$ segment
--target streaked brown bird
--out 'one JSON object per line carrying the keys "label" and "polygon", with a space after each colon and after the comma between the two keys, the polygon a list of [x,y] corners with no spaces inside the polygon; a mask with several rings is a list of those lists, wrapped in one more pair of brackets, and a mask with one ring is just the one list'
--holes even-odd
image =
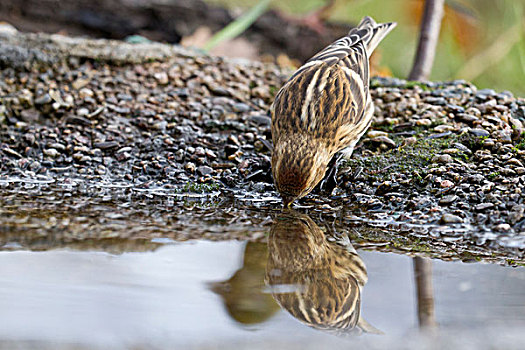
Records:
{"label": "streaked brown bird", "polygon": [[369,91],[369,57],[382,39],[395,27],[396,23],[377,24],[371,17],[364,17],[358,26],[349,31],[348,35],[336,41],[314,56],[295,72],[277,94],[271,107],[273,150],[271,163],[273,176],[276,186],[282,197],[285,206],[289,206],[294,200],[305,196],[324,178],[330,160],[341,150],[344,156],[349,157],[359,139],[366,131],[371,123],[374,107]]}
{"label": "streaked brown bird", "polygon": [[267,244],[260,242],[247,242],[244,252],[242,268],[238,270],[227,281],[214,282],[209,284],[211,290],[220,295],[226,309],[231,318],[240,323],[248,325],[261,323],[272,317],[279,309],[279,307],[271,296],[263,291],[265,285],[264,280],[267,257]]}
{"label": "streaked brown bird", "polygon": [[293,212],[288,212],[278,217],[272,227],[268,243],[268,258],[265,281],[279,305],[297,319],[313,328],[340,333],[355,330],[376,333],[381,333],[364,320],[360,315],[361,290],[367,281],[367,273],[366,266],[352,246],[347,236],[340,237],[336,242],[329,242],[321,229],[306,215]]}

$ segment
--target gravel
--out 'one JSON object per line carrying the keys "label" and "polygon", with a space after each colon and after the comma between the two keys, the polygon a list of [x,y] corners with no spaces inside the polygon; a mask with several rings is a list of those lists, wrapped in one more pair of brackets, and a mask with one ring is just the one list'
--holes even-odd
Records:
{"label": "gravel", "polygon": [[[280,202],[272,183],[268,143],[271,139],[269,109],[273,96],[291,72],[268,64],[212,57],[162,44],[128,44],[113,41],[78,39],[40,34],[0,34],[0,125],[0,199],[11,206],[10,212],[0,208],[0,218],[13,221],[21,198],[49,208],[51,204],[37,200],[44,192],[62,204],[75,196],[97,197],[97,189],[117,205],[135,206],[129,200],[138,197],[147,202],[158,196],[171,197],[173,207],[183,208],[183,198],[198,198],[202,205],[226,198],[240,211],[248,208],[279,209]],[[353,226],[382,227],[390,232],[428,238],[454,250],[460,244],[475,250],[506,251],[514,261],[521,259],[525,242],[524,195],[522,191],[525,181],[524,98],[513,98],[511,93],[480,90],[466,81],[416,83],[393,78],[374,78],[371,84],[371,92],[376,104],[374,124],[349,159],[339,169],[336,188],[329,192],[318,191],[298,203],[301,210],[330,218],[335,216]],[[128,194],[111,193],[112,188],[128,188]],[[94,189],[89,195],[78,191],[81,186]],[[21,47],[21,54],[11,54],[14,48]],[[31,194],[23,189],[30,186]]]}

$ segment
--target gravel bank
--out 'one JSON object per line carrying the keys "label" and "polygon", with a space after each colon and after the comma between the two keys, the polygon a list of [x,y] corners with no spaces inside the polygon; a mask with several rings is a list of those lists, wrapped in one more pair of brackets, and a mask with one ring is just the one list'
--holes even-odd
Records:
{"label": "gravel bank", "polygon": [[[38,34],[7,33],[0,32],[0,215],[11,233],[31,225],[16,224],[25,211],[33,207],[33,214],[24,216],[27,222],[43,209],[68,215],[76,208],[91,208],[97,203],[117,211],[117,207],[141,212],[153,222],[145,208],[155,206],[160,218],[170,210],[174,213],[203,212],[203,207],[215,206],[218,213],[242,211],[237,217],[251,216],[258,235],[270,224],[273,213],[281,207],[270,176],[270,152],[262,141],[271,139],[268,109],[275,93],[289,74],[272,65],[211,57],[161,44],[126,44],[114,41],[78,39]],[[337,221],[340,228],[365,227],[353,239],[372,240],[381,231],[378,246],[385,247],[387,242],[400,242],[396,248],[426,253],[469,251],[469,258],[481,251],[488,258],[491,252],[506,256],[503,262],[514,264],[521,261],[525,238],[525,207],[522,189],[525,179],[524,98],[514,98],[511,93],[480,90],[464,81],[422,84],[395,79],[373,79],[371,92],[376,104],[375,122],[353,156],[338,173],[339,187],[329,194],[314,194],[299,203],[302,210],[321,217],[326,221]],[[197,198],[200,204],[186,205],[190,198]],[[227,227],[221,213],[218,226]],[[40,229],[42,237],[54,227]],[[72,224],[68,223],[60,229],[67,232]]]}

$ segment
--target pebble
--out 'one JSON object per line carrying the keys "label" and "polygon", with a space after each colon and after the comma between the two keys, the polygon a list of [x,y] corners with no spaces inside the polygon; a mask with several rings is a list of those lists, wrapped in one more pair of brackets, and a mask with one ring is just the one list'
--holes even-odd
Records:
{"label": "pebble", "polygon": [[[289,75],[270,65],[241,64],[208,56],[189,57],[176,55],[169,59],[130,65],[115,65],[108,61],[97,65],[87,59],[70,66],[67,60],[52,69],[18,70],[0,70],[0,96],[16,96],[9,104],[0,106],[0,176],[28,176],[32,174],[100,183],[116,182],[161,189],[208,181],[229,192],[233,188],[260,192],[277,198],[270,169],[271,151],[261,140],[271,140],[269,108],[273,101],[270,87],[280,87]],[[398,212],[411,229],[430,223],[469,223],[472,227],[461,239],[457,244],[487,232],[509,232],[498,225],[507,222],[513,227],[523,220],[523,208],[519,207],[524,200],[525,153],[520,142],[525,112],[523,101],[508,94],[479,91],[467,82],[431,82],[413,85],[399,79],[381,78],[372,80],[370,91],[376,106],[374,121],[364,140],[359,142],[349,163],[350,170],[341,167],[338,177],[340,185],[334,192],[343,202],[355,193],[361,193],[349,205],[361,206],[354,213],[368,219],[389,220]],[[318,195],[323,204],[331,199],[322,194],[306,197],[305,202]],[[316,205],[312,211],[323,209]]]}
{"label": "pebble", "polygon": [[373,130],[371,130],[367,132],[367,137],[371,138],[384,137],[388,137],[388,133],[383,131]]}
{"label": "pebble", "polygon": [[444,213],[441,218],[440,222],[443,224],[449,224],[458,223],[462,223],[463,221],[464,220],[460,217],[459,216],[448,213]]}
{"label": "pebble", "polygon": [[475,136],[480,137],[486,137],[490,136],[490,133],[487,131],[483,129],[476,128],[474,129],[470,129],[469,132],[470,133]]}
{"label": "pebble", "polygon": [[51,157],[55,158],[56,157],[60,154],[57,150],[53,148],[49,148],[44,150],[43,153],[48,156]]}
{"label": "pebble", "polygon": [[154,74],[154,78],[162,85],[167,85],[169,82],[169,78],[167,73],[165,72],[158,72]]}
{"label": "pebble", "polygon": [[213,168],[212,168],[208,166],[199,166],[197,169],[198,174],[202,176],[211,174],[212,172],[213,174]]}
{"label": "pebble", "polygon": [[454,183],[452,181],[448,180],[444,180],[440,183],[440,187],[445,188],[453,187],[454,185]]}
{"label": "pebble", "polygon": [[482,211],[493,208],[494,206],[494,204],[492,203],[481,203],[475,206],[475,208],[476,211]]}
{"label": "pebble", "polygon": [[452,204],[458,200],[458,196],[454,195],[446,195],[439,200],[439,204],[442,205],[448,205]]}
{"label": "pebble", "polygon": [[424,119],[420,119],[415,121],[415,124],[418,126],[425,126],[427,127],[432,125],[432,121],[430,119],[426,119],[426,118]]}
{"label": "pebble", "polygon": [[506,223],[504,223],[496,225],[495,229],[498,231],[506,232],[511,230],[511,226],[510,225]]}
{"label": "pebble", "polygon": [[432,158],[431,162],[434,163],[449,163],[453,162],[453,157],[447,154],[442,154],[440,155],[436,155]]}

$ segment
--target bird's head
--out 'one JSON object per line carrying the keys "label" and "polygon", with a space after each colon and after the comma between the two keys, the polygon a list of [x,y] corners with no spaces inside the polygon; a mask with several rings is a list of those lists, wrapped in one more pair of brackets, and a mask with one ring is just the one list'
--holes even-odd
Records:
{"label": "bird's head", "polygon": [[275,144],[272,156],[272,172],[275,184],[282,197],[283,201],[285,207],[290,206],[295,200],[303,197],[313,190],[316,185],[323,179],[331,156],[323,145],[305,141],[291,140],[281,140]]}

